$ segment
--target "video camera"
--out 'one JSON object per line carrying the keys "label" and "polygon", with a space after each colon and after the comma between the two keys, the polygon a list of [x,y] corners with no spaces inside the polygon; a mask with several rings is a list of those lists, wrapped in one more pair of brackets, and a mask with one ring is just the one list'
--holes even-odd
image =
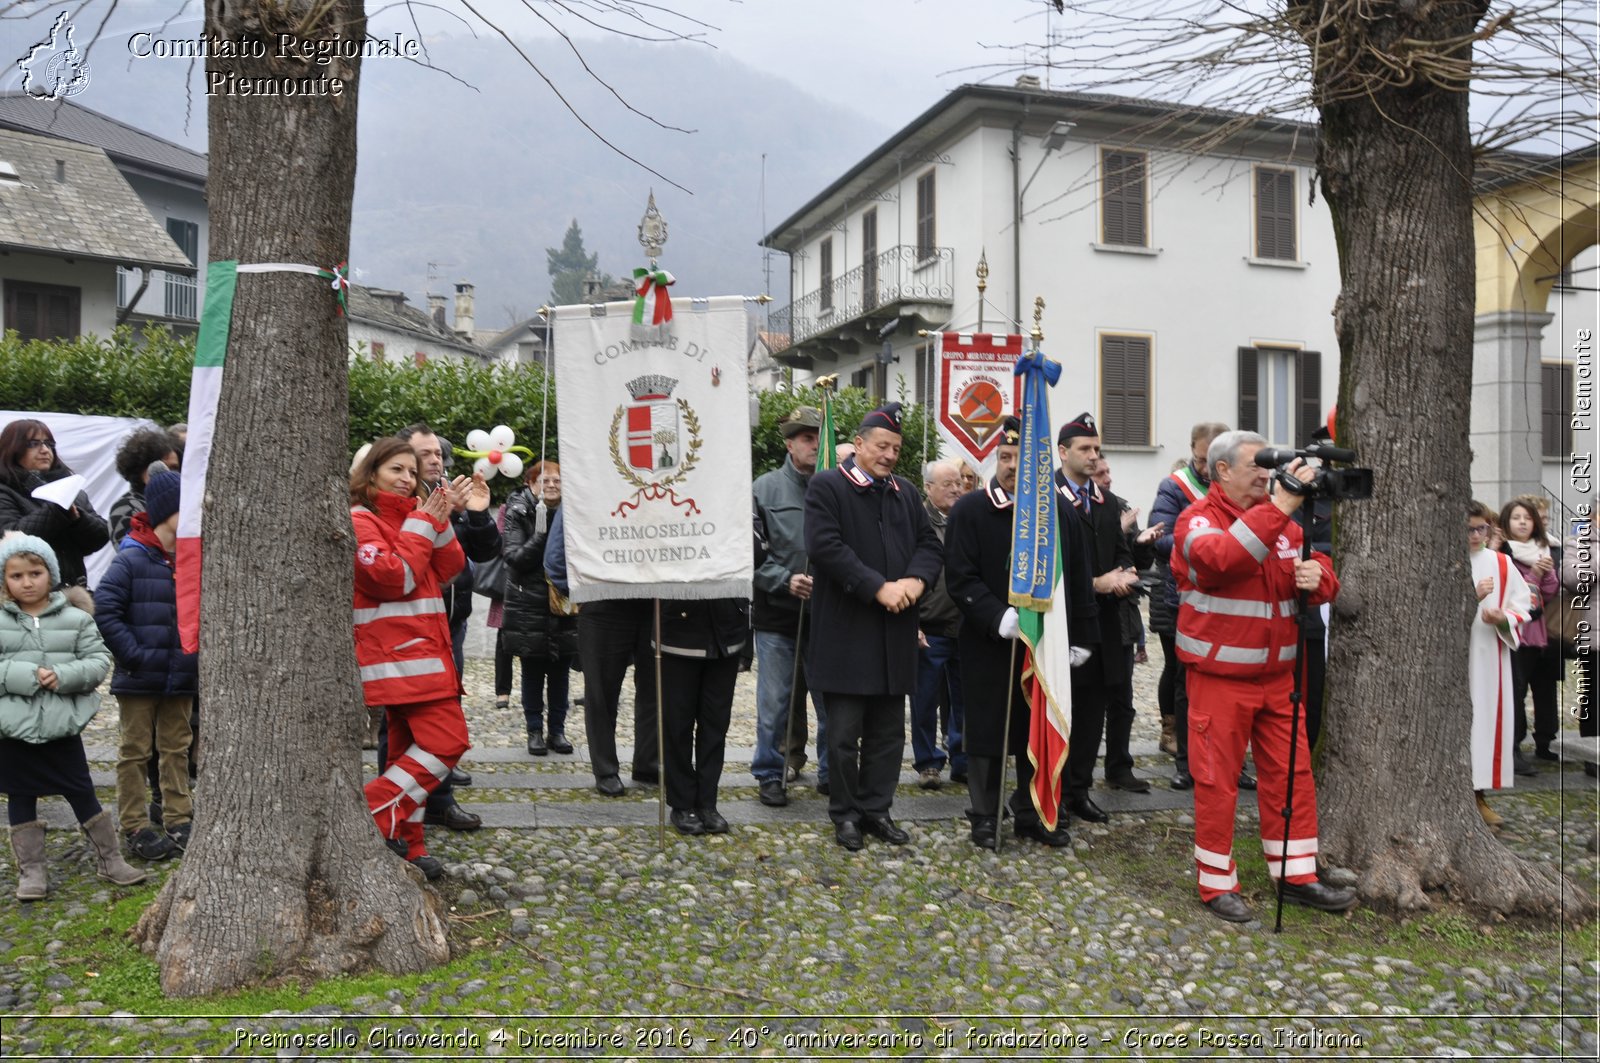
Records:
{"label": "video camera", "polygon": [[[1371,498],[1373,491],[1373,472],[1370,468],[1356,467],[1357,455],[1354,450],[1336,447],[1321,440],[1315,440],[1304,449],[1263,448],[1257,452],[1254,459],[1257,466],[1277,470],[1276,479],[1283,488],[1293,494],[1314,498],[1322,497],[1332,500],[1365,500]],[[1286,471],[1286,467],[1297,458],[1318,461],[1315,477],[1309,483],[1301,481]],[[1337,469],[1328,467],[1328,463],[1342,463],[1352,467]]]}

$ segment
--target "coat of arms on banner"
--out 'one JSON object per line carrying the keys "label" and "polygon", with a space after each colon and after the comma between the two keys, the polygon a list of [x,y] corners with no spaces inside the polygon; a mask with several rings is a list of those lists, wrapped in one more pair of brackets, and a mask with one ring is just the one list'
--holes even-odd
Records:
{"label": "coat of arms on banner", "polygon": [[951,444],[959,456],[985,472],[998,442],[997,432],[1006,417],[1019,412],[1020,385],[1012,367],[1022,352],[1022,336],[946,333],[941,337],[939,374],[938,417],[941,438]]}
{"label": "coat of arms on banner", "polygon": [[693,498],[680,499],[670,488],[683,480],[696,465],[703,440],[699,418],[686,400],[671,397],[679,380],[659,374],[649,374],[632,379],[625,384],[632,401],[618,406],[611,423],[611,454],[615,468],[637,490],[632,498],[621,501],[612,516],[623,516],[646,501],[665,499],[675,506],[682,506],[695,515],[700,512]]}

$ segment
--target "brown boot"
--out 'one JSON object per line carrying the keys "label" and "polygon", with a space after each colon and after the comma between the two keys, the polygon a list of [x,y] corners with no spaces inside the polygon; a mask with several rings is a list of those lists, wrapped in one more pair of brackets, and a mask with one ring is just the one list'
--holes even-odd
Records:
{"label": "brown boot", "polygon": [[1160,751],[1175,756],[1177,752],[1177,742],[1175,730],[1175,716],[1163,715],[1161,719],[1161,733],[1158,744]]}
{"label": "brown boot", "polygon": [[10,830],[10,845],[18,869],[17,899],[25,901],[44,899],[48,893],[48,884],[44,849],[45,833],[45,822],[38,820],[12,826]]}
{"label": "brown boot", "polygon": [[1504,822],[1503,817],[1494,812],[1487,802],[1482,791],[1476,791],[1476,803],[1478,811],[1484,822],[1492,828],[1501,826]]}
{"label": "brown boot", "polygon": [[104,810],[80,825],[96,853],[98,876],[117,885],[131,885],[146,881],[146,872],[134,868],[123,859],[116,827],[113,823],[109,810]]}

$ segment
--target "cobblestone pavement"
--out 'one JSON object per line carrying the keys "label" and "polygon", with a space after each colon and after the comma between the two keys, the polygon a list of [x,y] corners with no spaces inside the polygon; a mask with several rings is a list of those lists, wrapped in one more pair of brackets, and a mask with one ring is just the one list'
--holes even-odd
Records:
{"label": "cobblestone pavement", "polygon": [[[438,888],[449,907],[454,960],[433,972],[261,990],[241,1001],[164,1002],[155,987],[155,968],[122,935],[175,864],[155,864],[149,885],[117,892],[94,880],[90,855],[75,831],[48,832],[52,898],[26,906],[0,899],[0,1055],[63,1059],[242,1056],[289,1058],[370,1055],[404,1058],[751,1057],[1063,1058],[1085,1056],[1596,1058],[1599,967],[1594,929],[1531,921],[1482,922],[1440,900],[1441,911],[1404,922],[1361,909],[1339,916],[1288,908],[1282,934],[1272,934],[1272,896],[1257,845],[1255,802],[1241,801],[1235,849],[1246,900],[1260,921],[1223,925],[1195,902],[1189,796],[1157,784],[1150,795],[1096,792],[1113,817],[1108,825],[1074,824],[1072,846],[1059,851],[1008,836],[1002,854],[979,852],[967,841],[962,787],[929,794],[903,782],[894,810],[913,835],[911,845],[847,853],[832,843],[824,800],[803,782],[787,809],[760,806],[746,764],[754,732],[754,675],[740,676],[721,807],[735,826],[728,836],[658,840],[655,788],[633,787],[622,800],[597,796],[583,755],[581,718],[573,719],[574,756],[528,757],[519,710],[493,708],[492,661],[471,660],[467,676],[473,784],[459,795],[488,825],[474,834],[429,828],[429,848],[448,865]],[[1597,812],[1594,782],[1571,767],[1545,771],[1492,800],[1508,821],[1499,836],[1520,855],[1562,868],[1593,899],[1598,865],[1588,846]],[[1159,644],[1150,643],[1150,663],[1136,668],[1138,770],[1155,779],[1170,774],[1169,758],[1155,753]],[[104,711],[85,735],[103,800],[110,800],[115,711]],[[57,827],[71,824],[64,804],[49,799],[43,813]],[[0,853],[0,888],[8,894],[15,873],[9,852]],[[440,1051],[415,1039],[456,1033],[465,1038]],[[323,1036],[319,1050],[284,1037]],[[196,801],[204,831],[204,773]],[[629,712],[618,741],[632,743]]]}

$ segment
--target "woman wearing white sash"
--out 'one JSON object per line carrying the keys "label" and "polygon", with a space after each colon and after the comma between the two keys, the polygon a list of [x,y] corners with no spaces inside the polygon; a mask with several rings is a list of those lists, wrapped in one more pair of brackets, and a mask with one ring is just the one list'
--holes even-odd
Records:
{"label": "woman wearing white sash", "polygon": [[1469,678],[1473,714],[1471,736],[1472,781],[1480,814],[1489,826],[1499,826],[1503,819],[1486,804],[1484,791],[1512,786],[1513,710],[1514,706],[1511,653],[1520,646],[1520,632],[1531,611],[1531,597],[1526,584],[1506,555],[1485,547],[1495,529],[1493,512],[1481,502],[1472,501],[1468,508],[1467,526],[1473,584],[1478,602],[1470,637]]}

